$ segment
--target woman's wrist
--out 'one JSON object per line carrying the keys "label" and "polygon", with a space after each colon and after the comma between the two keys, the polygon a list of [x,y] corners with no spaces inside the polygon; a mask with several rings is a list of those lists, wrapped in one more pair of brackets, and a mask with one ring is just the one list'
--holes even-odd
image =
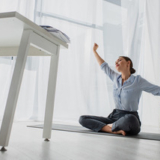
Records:
{"label": "woman's wrist", "polygon": [[94,52],[93,50],[94,54],[98,54],[95,50]]}

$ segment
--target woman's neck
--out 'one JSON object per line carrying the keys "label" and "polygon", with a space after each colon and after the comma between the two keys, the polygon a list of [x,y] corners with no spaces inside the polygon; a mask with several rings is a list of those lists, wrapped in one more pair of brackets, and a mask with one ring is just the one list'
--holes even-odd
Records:
{"label": "woman's neck", "polygon": [[128,79],[131,75],[131,73],[125,73],[127,74],[122,73],[121,78],[122,76],[122,80],[124,80],[124,81]]}

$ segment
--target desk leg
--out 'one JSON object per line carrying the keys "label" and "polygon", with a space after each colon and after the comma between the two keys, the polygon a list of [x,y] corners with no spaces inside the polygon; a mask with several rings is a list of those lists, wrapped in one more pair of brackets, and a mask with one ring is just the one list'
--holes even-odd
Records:
{"label": "desk leg", "polygon": [[44,137],[46,142],[47,141],[51,138],[52,120],[53,118],[54,102],[55,97],[56,83],[58,67],[58,63],[59,55],[60,46],[57,47],[57,51],[56,55],[52,55],[51,58],[50,64],[49,79],[48,86],[47,97],[45,113],[44,125],[43,132],[43,139]]}
{"label": "desk leg", "polygon": [[23,75],[25,65],[27,57],[27,55],[30,43],[30,36],[32,32],[33,31],[27,30],[25,31],[23,31],[23,32],[19,48],[16,62],[12,78],[8,96],[4,114],[0,132],[0,146],[2,146],[2,147],[1,151],[5,151],[5,146],[8,146],[13,121],[16,107],[18,96],[21,84],[21,82]]}

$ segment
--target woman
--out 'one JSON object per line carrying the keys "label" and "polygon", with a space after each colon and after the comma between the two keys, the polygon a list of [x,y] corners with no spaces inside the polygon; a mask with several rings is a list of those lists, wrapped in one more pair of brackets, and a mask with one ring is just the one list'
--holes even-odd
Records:
{"label": "woman", "polygon": [[121,134],[125,136],[126,134],[131,135],[136,135],[140,132],[141,122],[137,111],[138,109],[139,100],[143,91],[145,91],[153,94],[154,95],[160,95],[160,87],[156,85],[152,84],[140,76],[141,75],[134,76],[131,74],[135,73],[131,59],[127,57],[123,56],[121,56],[116,60],[115,65],[118,72],[121,72],[121,74],[116,73],[116,72],[109,67],[108,63],[107,63],[98,55],[97,51],[98,45],[95,43],[93,47],[94,54],[101,68],[109,77],[113,82],[113,93],[115,105],[116,106],[114,110],[107,116],[109,117],[102,117],[87,115],[82,115],[79,119],[79,123],[83,126],[92,130],[96,132],[106,132],[116,134]]}

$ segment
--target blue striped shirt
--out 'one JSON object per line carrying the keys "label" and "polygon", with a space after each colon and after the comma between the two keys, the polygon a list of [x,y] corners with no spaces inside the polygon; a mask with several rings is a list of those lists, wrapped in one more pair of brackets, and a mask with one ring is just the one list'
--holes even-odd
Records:
{"label": "blue striped shirt", "polygon": [[145,79],[143,78],[139,75],[135,76],[131,74],[131,76],[122,84],[122,79],[121,74],[117,73],[109,67],[108,63],[105,62],[101,64],[101,68],[109,77],[113,82],[113,95],[115,104],[115,108],[117,109],[129,111],[137,111],[139,102],[142,92],[143,91],[147,91],[145,92],[151,93],[156,96],[160,95],[160,86],[155,85],[149,82]]}

